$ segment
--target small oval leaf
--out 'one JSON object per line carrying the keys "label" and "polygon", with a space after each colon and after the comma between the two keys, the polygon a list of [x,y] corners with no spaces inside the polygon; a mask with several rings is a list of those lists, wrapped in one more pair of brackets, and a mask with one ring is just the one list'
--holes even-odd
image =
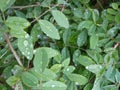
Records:
{"label": "small oval leaf", "polygon": [[58,24],[59,25],[66,28],[69,28],[69,23],[67,17],[60,11],[56,10],[52,10],[52,14],[54,18]]}
{"label": "small oval leaf", "polygon": [[46,20],[39,20],[39,23],[41,27],[41,29],[45,34],[51,38],[56,39],[60,40],[58,39],[60,39],[59,33],[55,26],[53,24]]}

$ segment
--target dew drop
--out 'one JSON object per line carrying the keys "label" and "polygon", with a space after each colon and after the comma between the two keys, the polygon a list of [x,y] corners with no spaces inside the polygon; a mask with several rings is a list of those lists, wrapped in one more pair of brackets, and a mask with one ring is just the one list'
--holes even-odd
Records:
{"label": "dew drop", "polygon": [[30,55],[30,52],[26,53],[29,55]]}
{"label": "dew drop", "polygon": [[69,68],[67,68],[67,71],[69,71]]}
{"label": "dew drop", "polygon": [[30,37],[28,33],[27,35],[26,33],[25,38],[29,38]]}
{"label": "dew drop", "polygon": [[39,38],[41,38],[41,36],[39,35],[36,36]]}
{"label": "dew drop", "polygon": [[34,50],[33,52],[35,55],[36,51],[36,50]]}
{"label": "dew drop", "polygon": [[86,65],[86,69],[89,69],[88,65],[87,67]]}
{"label": "dew drop", "polygon": [[28,41],[26,40],[23,42],[24,46],[28,46]]}
{"label": "dew drop", "polygon": [[52,85],[52,87],[55,87],[55,85]]}

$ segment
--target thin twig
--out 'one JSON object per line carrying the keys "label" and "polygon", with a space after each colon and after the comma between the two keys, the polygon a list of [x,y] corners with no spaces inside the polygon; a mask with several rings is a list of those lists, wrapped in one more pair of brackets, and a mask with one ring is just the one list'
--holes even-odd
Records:
{"label": "thin twig", "polygon": [[36,2],[36,4],[29,5],[23,6],[14,6],[10,8],[15,9],[20,9],[21,10],[27,8],[35,7],[40,6],[40,3],[38,2]]}
{"label": "thin twig", "polygon": [[119,45],[119,43],[117,43],[114,45],[114,49],[116,49]]}
{"label": "thin twig", "polygon": [[56,7],[57,5],[58,7],[58,4],[56,5],[51,8],[50,8],[44,12],[39,16],[32,21],[31,20],[31,24],[38,20],[39,19],[47,13],[52,9]]}
{"label": "thin twig", "polygon": [[[63,12],[65,9],[65,5],[62,5],[62,7],[61,11]],[[70,0],[66,0],[66,4],[68,1]]]}
{"label": "thin twig", "polygon": [[23,66],[22,62],[21,62],[19,57],[16,52],[13,48],[9,39],[9,36],[5,33],[4,32],[5,39],[9,47],[9,48],[13,54],[17,61],[20,66]]}

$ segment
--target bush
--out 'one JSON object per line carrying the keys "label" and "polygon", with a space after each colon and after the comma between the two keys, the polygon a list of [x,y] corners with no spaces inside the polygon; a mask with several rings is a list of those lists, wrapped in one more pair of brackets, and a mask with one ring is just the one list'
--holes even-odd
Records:
{"label": "bush", "polygon": [[0,3],[0,56],[0,89],[3,90],[56,90],[119,90],[120,84],[120,73],[119,69],[120,59],[120,48],[119,44],[120,40],[120,36],[119,32],[120,28],[120,15],[119,2],[112,2],[110,1],[106,2],[103,0],[98,0],[94,4],[95,0],[61,0],[1,0]]}

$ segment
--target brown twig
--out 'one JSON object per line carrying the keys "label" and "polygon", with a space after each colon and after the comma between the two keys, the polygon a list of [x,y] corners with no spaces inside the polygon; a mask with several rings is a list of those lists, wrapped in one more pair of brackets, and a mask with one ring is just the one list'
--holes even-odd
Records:
{"label": "brown twig", "polygon": [[13,48],[9,39],[9,35],[5,33],[4,32],[5,39],[9,47],[9,48],[13,54],[17,61],[20,66],[23,66],[22,62],[21,62],[19,57],[16,52]]}
{"label": "brown twig", "polygon": [[13,6],[10,8],[15,9],[20,9],[21,10],[27,8],[35,7],[40,6],[40,3],[38,2],[36,2],[36,4],[29,5],[23,6]]}
{"label": "brown twig", "polygon": [[119,43],[117,43],[114,45],[114,49],[116,49],[119,45]]}
{"label": "brown twig", "polygon": [[[65,5],[62,5],[62,7],[61,11],[63,12],[65,8]],[[66,4],[68,1],[69,0],[66,0]]]}

